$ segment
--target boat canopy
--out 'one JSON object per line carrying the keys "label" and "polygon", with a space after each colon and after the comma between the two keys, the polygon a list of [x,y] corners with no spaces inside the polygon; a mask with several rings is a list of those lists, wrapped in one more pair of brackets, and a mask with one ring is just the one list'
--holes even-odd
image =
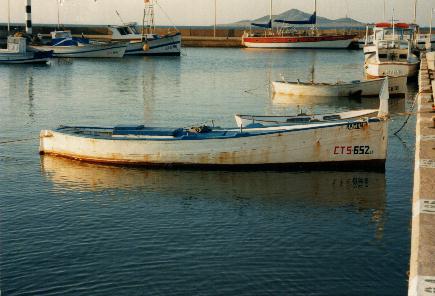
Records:
{"label": "boat canopy", "polygon": [[251,23],[251,25],[264,28],[270,28],[268,29],[272,28],[272,21],[270,20],[269,22],[265,24],[263,23],[264,24],[256,23]]}
{"label": "boat canopy", "polygon": [[297,21],[293,21],[283,20],[279,19],[275,20],[275,22],[288,24],[300,25],[311,24],[316,24],[316,12],[314,12],[310,17],[308,20]]}

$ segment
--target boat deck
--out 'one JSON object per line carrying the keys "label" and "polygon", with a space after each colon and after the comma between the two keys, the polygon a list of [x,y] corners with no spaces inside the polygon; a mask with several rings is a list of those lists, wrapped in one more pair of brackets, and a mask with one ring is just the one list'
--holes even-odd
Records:
{"label": "boat deck", "polygon": [[[348,121],[339,121],[310,124],[292,125],[277,125],[264,127],[260,125],[253,128],[240,128],[226,129],[218,128],[212,129],[207,127],[202,131],[200,130],[180,128],[169,128],[147,127],[143,125],[119,125],[112,128],[105,127],[69,126],[62,126],[56,129],[55,132],[76,136],[90,138],[112,140],[199,140],[222,139],[246,137],[287,132],[293,132],[312,129],[318,129],[336,126],[354,125],[368,121],[362,120],[354,120]],[[376,118],[369,118],[368,122],[378,122],[382,119]]]}

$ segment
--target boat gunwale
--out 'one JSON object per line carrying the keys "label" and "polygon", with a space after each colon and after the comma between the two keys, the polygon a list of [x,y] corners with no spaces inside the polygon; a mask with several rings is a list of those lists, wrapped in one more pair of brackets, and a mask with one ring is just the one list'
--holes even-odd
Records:
{"label": "boat gunwale", "polygon": [[180,137],[166,138],[154,138],[150,135],[141,135],[142,137],[129,138],[127,133],[123,137],[119,135],[115,138],[107,131],[105,136],[103,131],[92,134],[75,134],[73,129],[87,129],[90,133],[94,130],[104,130],[113,131],[113,128],[89,127],[82,127],[66,126],[58,128],[52,131],[48,130],[46,132],[53,132],[74,137],[100,140],[107,141],[147,141],[160,142],[193,141],[222,140],[227,140],[243,138],[249,138],[269,135],[282,134],[294,132],[298,132],[316,129],[320,129],[338,127],[344,126],[355,123],[373,123],[385,121],[383,118],[373,117],[366,120],[342,120],[338,121],[296,125],[288,125],[288,124],[268,126],[259,128],[237,128],[214,130],[217,131],[236,133],[231,136],[221,136],[205,137],[200,135],[206,135],[210,133],[188,133]]}

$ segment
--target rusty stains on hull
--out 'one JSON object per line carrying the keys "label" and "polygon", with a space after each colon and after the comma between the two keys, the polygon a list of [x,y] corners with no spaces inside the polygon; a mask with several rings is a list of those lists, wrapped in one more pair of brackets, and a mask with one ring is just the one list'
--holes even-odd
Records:
{"label": "rusty stains on hull", "polygon": [[192,169],[223,170],[239,170],[243,171],[250,170],[291,171],[308,171],[312,170],[329,171],[360,171],[381,172],[385,172],[385,164],[386,160],[382,159],[343,161],[317,162],[283,163],[276,163],[272,164],[268,163],[260,164],[239,164],[235,165],[231,164],[206,164],[184,163],[159,163],[143,161],[130,161],[83,157],[75,155],[71,155],[42,152],[39,155],[49,155],[61,158],[70,159],[96,164],[102,164],[120,166],[141,167],[181,169],[179,168]]}

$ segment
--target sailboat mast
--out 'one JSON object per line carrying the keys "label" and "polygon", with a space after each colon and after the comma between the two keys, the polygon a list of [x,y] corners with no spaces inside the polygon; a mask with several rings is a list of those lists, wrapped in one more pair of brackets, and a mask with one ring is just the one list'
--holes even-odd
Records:
{"label": "sailboat mast", "polygon": [[384,0],[383,3],[383,20],[385,23],[386,19],[386,0]]}
{"label": "sailboat mast", "polygon": [[315,0],[314,7],[314,13],[316,16],[316,18],[314,26],[315,28],[317,25],[317,0]]}
{"label": "sailboat mast", "polygon": [[414,3],[414,17],[413,21],[415,25],[417,22],[417,0],[415,0]]}
{"label": "sailboat mast", "polygon": [[273,13],[273,0],[270,0],[270,28],[272,31],[273,27],[273,23],[272,19]]}

